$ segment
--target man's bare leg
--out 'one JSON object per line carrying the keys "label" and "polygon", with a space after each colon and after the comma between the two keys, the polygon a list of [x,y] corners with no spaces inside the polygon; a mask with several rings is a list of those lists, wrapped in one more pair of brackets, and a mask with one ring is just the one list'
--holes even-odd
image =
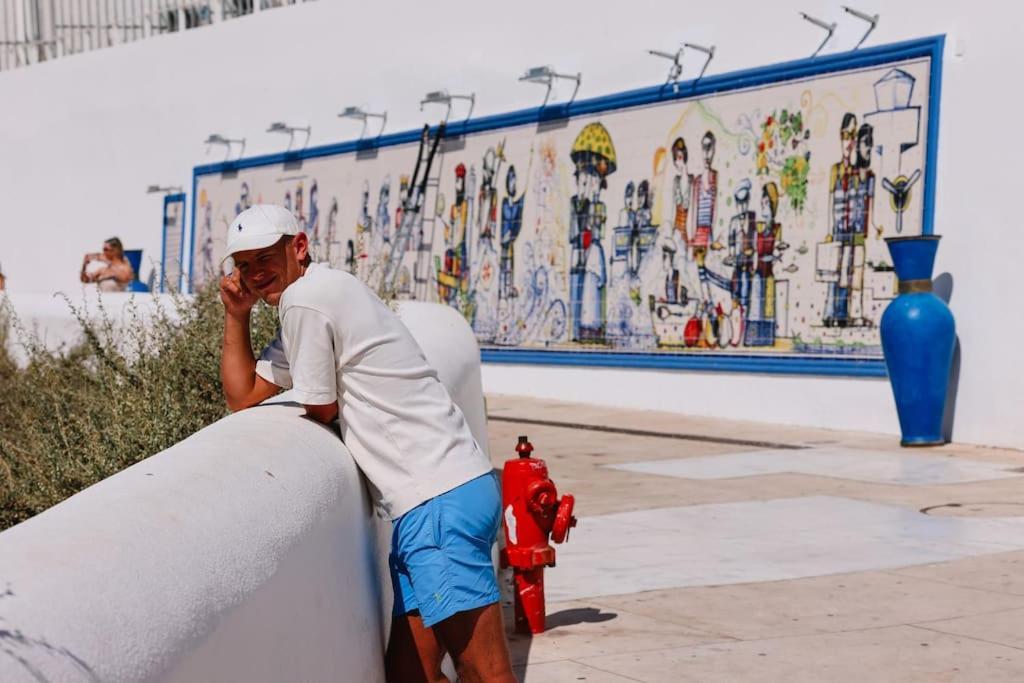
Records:
{"label": "man's bare leg", "polygon": [[422,619],[418,614],[393,617],[386,656],[386,680],[390,683],[450,683],[440,670],[445,650],[435,630],[423,626]]}
{"label": "man's bare leg", "polygon": [[433,628],[443,646],[453,657],[460,683],[517,683],[512,670],[502,619],[500,604],[496,603],[487,606],[459,613],[437,624]]}

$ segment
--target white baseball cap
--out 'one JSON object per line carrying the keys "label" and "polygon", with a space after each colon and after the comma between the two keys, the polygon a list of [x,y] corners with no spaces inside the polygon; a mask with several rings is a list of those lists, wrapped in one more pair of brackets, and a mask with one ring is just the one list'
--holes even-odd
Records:
{"label": "white baseball cap", "polygon": [[284,236],[293,236],[300,232],[298,223],[290,211],[279,205],[262,204],[250,207],[238,215],[231,224],[227,234],[224,261],[238,252],[264,248],[274,245]]}

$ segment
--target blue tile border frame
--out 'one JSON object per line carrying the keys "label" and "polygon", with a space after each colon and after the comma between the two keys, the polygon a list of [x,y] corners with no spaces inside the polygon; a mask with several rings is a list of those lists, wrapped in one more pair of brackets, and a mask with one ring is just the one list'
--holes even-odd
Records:
{"label": "blue tile border frame", "polygon": [[180,221],[181,231],[179,246],[178,262],[181,269],[178,282],[173,284],[173,291],[179,291],[182,286],[181,282],[184,264],[184,250],[186,239],[185,219],[187,210],[186,203],[186,193],[178,193],[165,195],[163,203],[163,217],[160,278],[159,291],[164,294],[168,291],[166,282],[167,246],[168,228],[166,219],[169,205],[173,203],[180,203],[182,207],[182,213]]}
{"label": "blue tile border frame", "polygon": [[[527,125],[679,100],[844,71],[874,67],[915,58],[930,58],[930,70],[922,226],[922,234],[933,234],[938,135],[945,36],[941,35],[716,75],[679,83],[678,92],[664,85],[644,88],[577,101],[448,123],[446,137],[456,137],[508,127]],[[880,359],[856,359],[822,356],[747,355],[689,352],[680,354],[605,350],[548,350],[541,348],[505,349],[486,347],[480,351],[484,363],[689,370],[701,371],[885,378],[885,362]],[[195,194],[200,176],[337,155],[417,142],[422,131],[412,130],[370,138],[281,153],[251,157],[194,167],[193,172],[188,281],[187,286],[191,290],[195,232],[196,207]]]}

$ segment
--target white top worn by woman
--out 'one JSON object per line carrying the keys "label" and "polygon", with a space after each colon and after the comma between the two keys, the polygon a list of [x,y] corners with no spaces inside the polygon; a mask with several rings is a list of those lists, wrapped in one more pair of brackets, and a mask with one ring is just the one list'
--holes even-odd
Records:
{"label": "white top worn by woman", "polygon": [[380,511],[392,520],[422,503],[492,470],[491,461],[472,436],[468,423],[407,328],[392,311],[355,276],[314,262],[304,275],[286,289],[279,302],[280,334],[262,353],[256,367],[257,374],[280,387],[292,389],[295,400],[307,405],[325,405],[337,400],[343,440],[369,482]]}

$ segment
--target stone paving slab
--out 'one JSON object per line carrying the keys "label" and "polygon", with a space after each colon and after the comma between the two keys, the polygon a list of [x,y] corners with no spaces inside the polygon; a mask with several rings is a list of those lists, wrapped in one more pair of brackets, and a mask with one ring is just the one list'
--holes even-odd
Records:
{"label": "stone paving slab", "polygon": [[966,617],[988,618],[992,614],[1007,613],[1021,609],[1020,597],[926,581],[920,581],[887,572],[859,572],[855,573],[785,581],[703,587],[594,598],[583,601],[604,612],[628,612],[680,624],[725,638],[747,640],[850,631],[910,624],[922,624]]}
{"label": "stone paving slab", "polygon": [[[944,634],[913,626],[897,626],[819,635],[719,643],[681,648],[595,657],[583,657],[576,661],[601,671],[648,683],[671,683],[721,681],[808,683],[834,682],[913,683],[933,683],[947,681],[998,683],[1019,682],[1024,671],[1024,650],[969,638]],[[527,666],[525,680],[533,682]]]}
{"label": "stone paving slab", "polygon": [[681,478],[709,480],[796,473],[866,482],[910,486],[952,484],[1010,478],[1020,479],[1024,474],[1012,466],[962,458],[952,458],[895,450],[879,451],[828,446],[819,446],[794,450],[760,450],[709,456],[655,460],[604,465],[613,469]]}
{"label": "stone paving slab", "polygon": [[1018,551],[966,559],[958,561],[914,566],[890,571],[895,575],[933,581],[960,587],[969,587],[999,594],[1024,596],[1024,551]]}
{"label": "stone paving slab", "polygon": [[[1024,452],[954,444],[913,454],[950,461],[934,470],[984,476],[986,472],[1006,472],[1005,479],[956,481],[970,476],[911,476],[908,482],[891,475],[900,468],[882,459],[859,481],[818,466],[817,473],[781,472],[724,479],[692,479],[608,468],[629,463],[705,459],[713,468],[772,444],[783,450],[824,447],[856,458],[856,452],[892,453],[896,462],[902,453],[893,436],[750,423],[489,395],[491,453],[497,468],[512,455],[517,435],[528,434],[561,492],[575,493],[580,524],[567,546],[559,547],[560,566],[547,571],[551,586],[580,568],[569,563],[595,562],[608,538],[582,532],[610,527],[626,513],[651,516],[657,534],[630,540],[644,557],[676,553],[680,564],[704,563],[703,576],[689,586],[640,591],[654,562],[622,566],[616,595],[587,596],[583,590],[575,600],[548,603],[549,631],[536,637],[509,636],[520,681],[804,681],[1024,681],[1024,550],[1012,550],[1024,537],[1024,487],[1012,469],[1024,467]],[[785,503],[804,499],[807,515],[760,526],[757,538],[735,529],[734,546],[711,534],[706,541],[720,546],[712,558],[702,543],[680,549],[675,546],[725,504]],[[879,533],[897,537],[918,551],[906,559],[852,538],[843,510],[879,508],[900,510]],[[750,547],[773,548],[766,557],[819,567],[800,579],[747,581],[723,586],[716,568],[759,561]],[[786,542],[800,529],[813,528],[830,542]],[[868,567],[863,571],[829,572],[842,554]],[[929,561],[929,554],[951,550],[974,555],[949,561]],[[694,508],[671,524],[657,510]],[[511,625],[511,602],[505,585],[506,622]],[[928,516],[919,511],[937,506]]]}

